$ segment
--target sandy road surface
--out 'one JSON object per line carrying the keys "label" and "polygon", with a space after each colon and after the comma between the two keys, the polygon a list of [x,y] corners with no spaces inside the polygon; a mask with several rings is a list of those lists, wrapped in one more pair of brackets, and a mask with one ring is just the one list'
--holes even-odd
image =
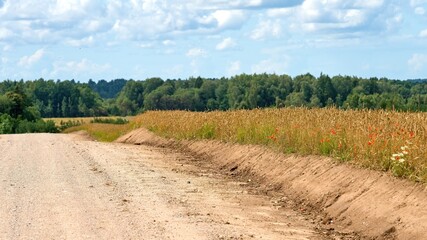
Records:
{"label": "sandy road surface", "polygon": [[0,135],[0,239],[323,239],[313,230],[315,226],[293,211],[275,206],[275,202],[265,197],[251,194],[245,184],[223,179],[220,175],[214,174],[186,163],[181,155],[152,147],[101,143],[80,140],[71,135],[29,134],[27,135]]}

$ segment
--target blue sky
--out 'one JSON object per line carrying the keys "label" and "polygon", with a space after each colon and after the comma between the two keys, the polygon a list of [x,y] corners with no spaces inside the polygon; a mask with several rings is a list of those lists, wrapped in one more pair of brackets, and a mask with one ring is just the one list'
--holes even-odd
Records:
{"label": "blue sky", "polygon": [[16,0],[0,0],[0,79],[75,79],[80,81],[121,78],[145,79],[149,77],[174,78],[187,78],[191,76],[214,77],[230,76],[243,73],[274,73],[294,76],[309,72],[317,76],[322,72],[331,75],[353,75],[363,77],[386,77],[396,79],[427,78],[427,0],[223,0]]}

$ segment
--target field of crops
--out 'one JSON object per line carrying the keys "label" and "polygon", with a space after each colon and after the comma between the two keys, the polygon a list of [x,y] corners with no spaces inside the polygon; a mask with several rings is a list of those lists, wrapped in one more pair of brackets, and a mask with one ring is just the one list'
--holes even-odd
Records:
{"label": "field of crops", "polygon": [[[77,122],[82,124],[89,123],[94,120],[94,117],[78,117],[76,118],[44,118],[45,121],[50,120],[54,121],[57,126],[59,126],[62,124],[60,123],[73,122]],[[95,118],[102,119],[115,119],[120,117],[114,117],[108,116],[110,117],[97,117]],[[126,117],[126,119],[131,119],[134,117]]]}
{"label": "field of crops", "polygon": [[346,162],[368,168],[390,172],[399,177],[403,177],[422,182],[427,182],[427,113],[405,113],[385,111],[370,111],[366,110],[354,111],[345,111],[334,109],[312,109],[296,108],[294,109],[281,109],[247,110],[223,112],[211,112],[203,113],[179,111],[157,111],[147,112],[134,118],[130,127],[134,128],[140,126],[145,127],[161,136],[182,139],[212,139],[227,142],[246,144],[257,144],[264,145],[285,153],[310,154],[330,156],[342,162]]}

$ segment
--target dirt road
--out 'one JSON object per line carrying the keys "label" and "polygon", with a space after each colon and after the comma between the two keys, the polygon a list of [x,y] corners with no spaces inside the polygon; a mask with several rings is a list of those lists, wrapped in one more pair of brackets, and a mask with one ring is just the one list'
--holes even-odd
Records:
{"label": "dirt road", "polygon": [[101,143],[79,139],[72,135],[34,134],[24,135],[0,135],[0,239],[324,239],[314,230],[315,225],[291,209],[279,208],[275,200],[260,195],[252,194],[246,182],[237,182],[225,179],[220,175],[199,168],[191,164],[183,155],[152,147]]}

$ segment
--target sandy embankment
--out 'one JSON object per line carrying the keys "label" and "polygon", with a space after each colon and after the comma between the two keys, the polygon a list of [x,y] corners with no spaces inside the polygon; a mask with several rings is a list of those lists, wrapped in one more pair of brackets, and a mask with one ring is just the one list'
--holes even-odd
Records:
{"label": "sandy embankment", "polygon": [[266,190],[272,190],[280,192],[304,206],[311,206],[311,211],[327,215],[322,221],[332,229],[342,232],[356,232],[369,238],[386,239],[427,239],[427,191],[425,185],[395,178],[385,173],[357,168],[343,164],[338,165],[331,159],[313,156],[309,157],[300,157],[275,153],[263,147],[227,144],[214,141],[176,141],[169,139],[163,139],[144,129],[138,129],[116,140],[119,142],[173,148],[185,152],[190,153],[212,163],[219,168],[243,178],[255,180],[262,184]]}

